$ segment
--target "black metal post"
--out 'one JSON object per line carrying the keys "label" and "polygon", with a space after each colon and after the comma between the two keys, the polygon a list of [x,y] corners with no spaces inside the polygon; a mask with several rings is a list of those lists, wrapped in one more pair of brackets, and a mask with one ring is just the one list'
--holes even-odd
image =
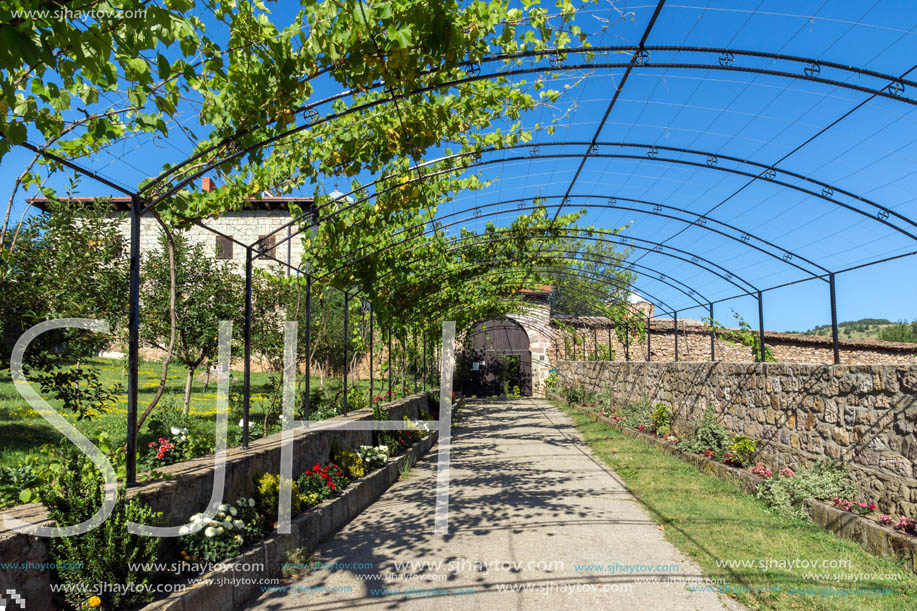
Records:
{"label": "black metal post", "polygon": [[402,397],[406,397],[407,393],[406,361],[406,347],[407,339],[406,334],[400,341],[400,343],[402,350],[401,376],[402,378]]}
{"label": "black metal post", "polygon": [[678,330],[678,319],[677,310],[674,313],[674,360],[677,362],[679,359]]}
{"label": "black metal post", "polygon": [[388,334],[388,394],[387,399],[391,400],[392,396],[392,331],[389,327]]}
{"label": "black metal post", "polygon": [[417,394],[417,375],[418,371],[417,362],[417,344],[416,329],[412,329],[412,358],[413,380],[413,392]]}
{"label": "black metal post", "polygon": [[306,363],[305,372],[305,387],[304,410],[303,419],[308,422],[310,418],[310,388],[311,366],[311,274],[307,274],[306,279],[306,315],[305,348]]}
{"label": "black metal post", "polygon": [[613,360],[611,359],[612,351],[612,332],[610,324],[607,329],[608,337],[608,356],[607,360]]}
{"label": "black metal post", "polygon": [[126,462],[126,484],[132,486],[136,484],[136,460],[137,456],[136,439],[137,427],[139,358],[140,256],[140,218],[141,202],[138,196],[133,196],[131,200],[130,219],[130,241],[129,294],[129,351]]}
{"label": "black metal post", "polygon": [[348,380],[348,351],[350,335],[349,334],[349,295],[347,291],[344,291],[344,303],[345,307],[344,318],[344,368],[343,391],[343,411],[346,416],[348,412],[348,390],[347,386]]}
{"label": "black metal post", "polygon": [[594,325],[593,328],[593,341],[594,339],[593,354],[594,360],[598,361],[597,356],[597,329]]}
{"label": "black metal post", "polygon": [[374,376],[373,367],[374,353],[373,355],[374,339],[374,312],[370,304],[370,322],[369,345],[369,404],[371,408],[373,406]]}
{"label": "black metal post", "polygon": [[715,345],[716,339],[716,331],[714,321],[714,306],[711,302],[709,305],[709,314],[711,330],[710,344],[711,350],[711,361],[716,361]]}
{"label": "black metal post", "polygon": [[251,354],[252,308],[252,249],[249,245],[246,249],[245,284],[245,310],[244,333],[244,358],[243,381],[243,427],[242,448],[248,448],[249,440],[250,392]]}
{"label": "black metal post", "polygon": [[835,273],[831,273],[829,277],[830,303],[831,309],[832,333],[833,355],[835,365],[840,364],[839,342],[837,316],[836,293]]}
{"label": "black metal post", "polygon": [[422,332],[423,359],[423,368],[422,372],[423,386],[423,390],[426,391],[427,383],[427,348],[425,332]]}
{"label": "black metal post", "polygon": [[651,319],[649,315],[647,317],[647,327],[646,331],[647,335],[647,362],[651,362],[651,331],[650,327],[651,323]]}
{"label": "black metal post", "polygon": [[625,349],[626,361],[630,361],[629,346],[630,342],[629,341],[629,322],[625,324]]}
{"label": "black metal post", "polygon": [[758,304],[759,326],[760,359],[760,362],[766,362],[766,352],[764,328],[763,307],[763,292],[758,290]]}

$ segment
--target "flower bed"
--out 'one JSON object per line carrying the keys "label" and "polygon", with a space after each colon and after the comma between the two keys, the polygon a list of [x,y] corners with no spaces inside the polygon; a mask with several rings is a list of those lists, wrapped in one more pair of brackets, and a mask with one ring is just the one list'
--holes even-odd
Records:
{"label": "flower bed", "polygon": [[[879,555],[893,555],[904,560],[917,574],[917,522],[904,516],[896,522],[885,516],[887,523],[861,514],[852,507],[860,508],[860,503],[844,502],[842,507],[808,497],[804,502],[805,511],[816,525],[859,543],[872,554]],[[755,470],[765,473],[770,472],[764,464],[757,465],[751,470],[740,468],[716,460],[717,456],[689,452],[662,438],[645,432],[645,426],[632,428],[621,425],[620,418],[609,417],[597,411],[581,405],[570,405],[570,407],[633,438],[639,439],[663,452],[695,465],[702,471],[714,475],[739,487],[756,496],[762,485],[774,477],[755,474]],[[797,474],[787,466],[777,472],[784,478],[792,478]],[[872,511],[866,503],[867,514]],[[847,503],[852,505],[846,509]]]}
{"label": "flower bed", "polygon": [[[272,534],[250,546],[239,554],[223,559],[220,569],[201,575],[183,592],[177,593],[142,608],[147,611],[189,611],[193,609],[226,610],[235,609],[260,593],[261,589],[251,581],[279,577],[286,555],[300,548],[311,551],[323,540],[329,537],[355,517],[397,480],[402,463],[406,460],[417,460],[429,451],[438,438],[438,433],[434,432],[411,446],[401,455],[355,481],[343,491],[339,484],[334,484],[336,495],[332,498],[323,499],[291,521],[290,535]],[[336,475],[327,475],[325,471],[334,471],[330,465],[316,465],[305,474],[329,490]],[[251,567],[259,565],[263,568],[257,571]],[[237,580],[228,586],[232,579]]]}

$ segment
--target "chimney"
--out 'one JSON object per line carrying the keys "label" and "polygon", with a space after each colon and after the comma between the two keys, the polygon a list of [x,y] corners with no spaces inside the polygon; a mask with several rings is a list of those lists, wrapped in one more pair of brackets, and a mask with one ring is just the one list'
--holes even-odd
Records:
{"label": "chimney", "polygon": [[201,187],[204,192],[209,192],[213,191],[215,187],[214,183],[211,178],[207,177],[203,177],[202,180]]}

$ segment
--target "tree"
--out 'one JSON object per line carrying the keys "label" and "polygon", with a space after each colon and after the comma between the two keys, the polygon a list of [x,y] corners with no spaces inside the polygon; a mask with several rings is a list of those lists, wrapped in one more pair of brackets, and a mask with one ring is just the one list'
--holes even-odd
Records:
{"label": "tree", "polygon": [[[41,321],[65,317],[86,317],[108,321],[112,332],[118,332],[126,321],[127,261],[121,245],[122,241],[118,219],[108,216],[109,206],[105,200],[83,204],[67,203],[51,200],[49,213],[31,218],[18,236],[16,249],[0,248],[0,317],[3,321],[5,340],[2,347],[2,361],[8,362],[12,346],[24,331]],[[54,358],[57,364],[93,356],[111,342],[111,337],[86,331],[60,330],[42,334],[32,344],[26,358],[28,363],[44,368],[55,366],[46,359]]]}
{"label": "tree", "polygon": [[[184,393],[183,413],[188,414],[194,372],[206,360],[211,360],[216,357],[218,324],[222,320],[234,320],[234,334],[238,334],[241,326],[240,316],[243,311],[244,287],[241,279],[226,262],[217,261],[206,253],[202,245],[190,242],[182,234],[174,234],[174,249],[176,280],[176,338],[175,357],[188,368]],[[171,331],[169,299],[170,276],[166,237],[162,233],[160,241],[161,248],[152,252],[143,262],[141,297],[141,335],[154,346],[163,349]]]}

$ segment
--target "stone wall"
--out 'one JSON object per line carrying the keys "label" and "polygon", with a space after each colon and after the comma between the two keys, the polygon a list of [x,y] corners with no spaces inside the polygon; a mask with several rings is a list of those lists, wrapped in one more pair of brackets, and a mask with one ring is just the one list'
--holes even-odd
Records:
{"label": "stone wall", "polygon": [[614,401],[648,400],[667,404],[673,412],[673,429],[681,436],[689,435],[707,405],[714,409],[720,422],[731,431],[759,440],[757,458],[773,468],[806,466],[825,458],[843,461],[858,487],[858,500],[876,503],[883,513],[917,516],[917,480],[914,475],[917,458],[917,366],[815,365],[777,363],[757,364],[680,362],[676,363],[562,361],[559,366],[560,385],[583,384],[591,390],[609,389]]}
{"label": "stone wall", "polygon": [[[174,526],[183,524],[191,514],[205,510],[209,501],[213,485],[213,455],[164,467],[160,470],[174,478],[141,483],[128,491],[128,498],[136,498],[162,515],[159,526]],[[224,500],[231,502],[241,496],[252,496],[255,477],[266,472],[278,473],[280,468],[281,434],[277,433],[251,442],[249,449],[231,448],[226,453]],[[372,444],[372,431],[326,430],[308,431],[300,429],[294,432],[294,477],[310,468],[316,463],[329,461],[332,443],[336,440],[346,447]],[[14,589],[27,600],[30,609],[53,609],[49,595],[50,571],[0,568],[0,592]],[[47,538],[31,536],[0,528],[0,563],[32,563],[37,566],[50,562]],[[418,419],[420,409],[428,409],[426,393],[419,393],[383,406],[394,420],[401,420],[403,416]],[[28,504],[0,510],[2,514],[40,525],[54,526],[41,504]],[[372,411],[366,408],[324,422],[372,420]],[[174,541],[166,539],[166,545]]]}
{"label": "stone wall", "polygon": [[[778,362],[833,364],[833,348],[831,338],[827,337],[765,331],[765,343],[771,350]],[[840,340],[839,344],[841,364],[874,364],[907,365],[917,364],[917,345],[876,340]],[[680,320],[678,344],[679,361],[709,361],[711,357],[710,333],[708,328],[702,325],[684,326]],[[652,323],[650,337],[651,361],[675,361],[675,340],[674,325],[671,320],[657,320]],[[750,348],[717,337],[715,352],[717,361],[754,363]],[[601,346],[608,346],[608,326],[601,324],[577,325],[580,341],[585,341],[585,353],[591,359],[596,341]],[[641,338],[631,337],[629,353],[631,361],[647,361],[647,343],[645,335]],[[573,357],[573,344],[567,340],[566,355],[563,336],[558,332],[556,341],[549,353],[551,360],[555,360],[555,346],[558,360]],[[615,360],[626,360],[625,343],[612,331],[611,343]],[[576,359],[583,359],[583,343],[576,345]]]}

